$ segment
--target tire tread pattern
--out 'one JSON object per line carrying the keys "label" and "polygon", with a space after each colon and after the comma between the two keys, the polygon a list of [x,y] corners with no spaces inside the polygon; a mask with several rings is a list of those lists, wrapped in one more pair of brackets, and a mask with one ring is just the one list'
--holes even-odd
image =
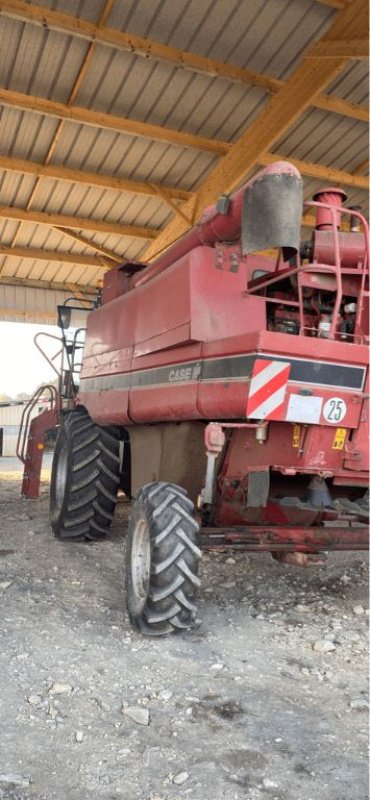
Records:
{"label": "tire tread pattern", "polygon": [[[119,481],[119,441],[114,428],[102,428],[94,423],[85,410],[75,410],[65,415],[58,437],[52,469],[50,507],[51,523],[55,535],[61,539],[102,539],[110,527],[116,504],[116,498]],[[58,509],[56,501],[56,479],[60,449],[63,445],[68,448],[66,479],[63,500]]]}
{"label": "tire tread pattern", "polygon": [[[143,487],[139,492],[133,505],[129,527],[127,565],[127,603],[129,616],[134,626],[146,635],[157,636],[188,628],[193,624],[196,613],[196,593],[200,584],[198,576],[198,565],[201,554],[198,544],[198,524],[194,517],[194,506],[184,490],[175,484],[160,482],[156,482]],[[138,521],[144,517],[149,529],[151,552],[151,566],[148,592],[144,608],[137,610],[133,596],[133,582],[131,576],[131,555],[133,535]]]}

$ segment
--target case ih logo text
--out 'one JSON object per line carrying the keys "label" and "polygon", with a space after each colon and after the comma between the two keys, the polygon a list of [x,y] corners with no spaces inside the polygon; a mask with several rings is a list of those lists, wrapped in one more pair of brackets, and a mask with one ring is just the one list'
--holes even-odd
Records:
{"label": "case ih logo text", "polygon": [[199,361],[196,365],[192,366],[178,368],[174,368],[170,370],[168,380],[172,383],[191,381],[196,380],[199,378],[201,371],[201,365]]}

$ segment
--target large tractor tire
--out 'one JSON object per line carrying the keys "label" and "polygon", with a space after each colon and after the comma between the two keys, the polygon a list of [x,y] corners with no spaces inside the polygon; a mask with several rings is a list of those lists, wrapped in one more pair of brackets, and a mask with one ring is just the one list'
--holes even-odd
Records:
{"label": "large tractor tire", "polygon": [[168,634],[192,626],[196,613],[195,599],[200,583],[198,576],[198,564],[201,553],[197,543],[199,526],[194,517],[194,506],[183,489],[171,483],[156,482],[144,486],[139,492],[133,505],[129,524],[126,579],[127,608],[131,622],[140,632],[151,636]]}
{"label": "large tractor tire", "polygon": [[103,428],[95,424],[84,410],[76,410],[65,415],[58,436],[55,448],[52,469],[50,493],[50,513],[51,525],[55,536],[61,539],[86,539],[95,540],[103,538],[111,525],[116,504],[116,497],[119,484],[119,442],[114,428]]}

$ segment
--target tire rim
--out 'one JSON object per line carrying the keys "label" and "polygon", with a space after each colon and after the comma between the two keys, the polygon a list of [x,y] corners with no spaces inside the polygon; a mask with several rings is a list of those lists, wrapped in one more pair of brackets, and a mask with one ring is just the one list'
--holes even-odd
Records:
{"label": "tire rim", "polygon": [[149,528],[146,520],[142,517],[136,524],[132,538],[131,555],[131,573],[133,590],[140,604],[140,610],[144,607],[148,595],[150,579],[150,574],[151,554]]}
{"label": "tire rim", "polygon": [[65,495],[65,491],[67,480],[68,448],[66,442],[62,447],[59,454],[56,471],[55,490],[55,501],[58,512],[62,507]]}

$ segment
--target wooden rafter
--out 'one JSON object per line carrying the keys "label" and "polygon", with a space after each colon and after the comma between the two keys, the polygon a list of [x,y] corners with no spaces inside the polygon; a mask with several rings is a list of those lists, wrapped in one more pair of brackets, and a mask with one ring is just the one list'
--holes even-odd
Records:
{"label": "wooden rafter", "polygon": [[81,288],[77,285],[69,282],[66,282],[66,286],[72,293],[72,294],[76,300],[80,303],[85,303],[88,307],[92,307],[90,305],[90,301],[84,295]]}
{"label": "wooden rafter", "polygon": [[[221,193],[229,192],[239,184],[261,157],[301,115],[319,93],[339,75],[347,63],[346,59],[341,58],[304,59],[288,82],[268,104],[239,140],[206,178],[197,193],[197,212],[216,200]],[[321,40],[340,38],[345,34],[350,38],[358,38],[367,27],[368,21],[368,9],[366,0],[353,0],[351,6],[339,12],[327,34]],[[185,232],[189,227],[183,219],[174,218],[161,233],[155,242],[148,246],[144,257],[149,260],[165,249]],[[183,212],[187,214],[188,200],[183,207]]]}
{"label": "wooden rafter", "polygon": [[368,59],[369,55],[369,45],[368,38],[360,38],[356,39],[331,40],[324,43],[319,43],[313,47],[307,55],[310,58],[324,58],[341,57],[351,59]]}
{"label": "wooden rafter", "polygon": [[15,107],[19,109],[91,126],[128,134],[134,136],[146,138],[180,146],[187,147],[223,155],[231,148],[229,143],[183,132],[176,130],[96,111],[79,106],[69,105],[39,97],[0,88],[0,104]]}
{"label": "wooden rafter", "polygon": [[0,245],[0,257],[4,256],[14,258],[20,258],[24,259],[72,264],[77,266],[81,266],[91,267],[95,269],[108,269],[116,263],[107,259],[104,264],[102,259],[77,253],[65,253],[61,251],[50,250],[32,248],[16,246],[17,247],[9,247]]}
{"label": "wooden rafter", "polygon": [[[188,217],[183,214],[181,207],[177,206],[168,195],[165,189],[164,189],[156,185],[156,195],[160,197],[168,205],[169,205],[172,210],[181,217],[183,217],[186,221],[190,221]],[[152,186],[154,187],[154,183]]]}
{"label": "wooden rafter", "polygon": [[[193,193],[184,190],[171,188],[157,184],[136,182],[98,173],[94,173],[71,169],[65,167],[50,165],[45,166],[36,162],[4,156],[0,156],[0,169],[52,179],[125,192],[161,197],[177,214],[182,209],[173,204],[173,199],[180,199],[184,201],[190,198]],[[316,177],[335,181],[367,190],[366,178],[358,174],[368,165],[368,159],[364,160],[355,170],[353,174],[320,164],[293,159],[302,173]],[[265,153],[263,164],[286,157],[275,153]],[[292,161],[289,156],[288,160]]]}
{"label": "wooden rafter", "polygon": [[[119,50],[126,51],[145,58],[149,57],[175,65],[177,68],[186,69],[213,77],[222,77],[234,81],[257,86],[272,94],[284,86],[284,82],[263,74],[213,59],[210,59],[182,49],[166,45],[160,42],[97,24],[40,6],[28,4],[22,0],[1,0],[0,11],[4,15],[64,33]],[[364,108],[343,101],[335,108],[335,98],[324,95],[312,98],[312,105],[357,119],[364,119]],[[343,0],[321,0],[339,9],[344,7]]]}
{"label": "wooden rafter", "polygon": [[163,62],[173,64],[177,67],[193,71],[213,77],[221,77],[256,85],[268,91],[275,91],[277,87],[274,79],[256,72],[195,54],[154,40],[116,29],[104,26],[99,29],[97,25],[86,20],[39,6],[29,4],[20,0],[2,0],[0,7],[1,13],[9,17],[21,19],[31,24],[35,24],[90,41],[95,41],[102,45],[121,51],[126,51],[145,58],[150,57]]}
{"label": "wooden rafter", "polygon": [[[71,105],[76,98],[82,82],[89,69],[96,47],[95,43],[91,42],[82,62],[68,98],[67,104]],[[60,120],[57,127],[52,136],[44,161],[46,166],[51,160],[63,131],[64,124],[64,120]],[[108,19],[111,12],[114,0],[105,0],[104,6],[98,22],[98,28],[105,24]],[[40,179],[37,178],[27,202],[26,209],[28,212],[32,207],[33,203],[39,189]],[[22,222],[14,235],[11,246],[15,245],[21,233],[22,227]]]}
{"label": "wooden rafter", "polygon": [[52,213],[36,211],[32,210],[28,211],[14,207],[0,206],[0,217],[21,221],[47,225],[59,228],[74,228],[80,230],[91,230],[102,233],[146,239],[155,239],[159,232],[155,229],[132,225],[128,225],[89,218],[83,218]]}
{"label": "wooden rafter", "polygon": [[[48,290],[66,291],[66,283],[59,282],[54,280],[50,281],[39,279],[25,279],[5,276],[1,285],[22,286],[33,288],[40,288]],[[73,291],[82,291],[88,295],[95,295],[95,289],[89,285],[70,283],[68,287],[73,287]]]}
{"label": "wooden rafter", "polygon": [[[113,189],[118,191],[161,198],[173,210],[181,215],[181,211],[174,201],[187,199],[192,195],[188,191],[160,185],[153,183],[142,182],[118,178],[114,176],[71,169],[51,164],[44,164],[0,155],[0,169],[15,171],[24,174],[36,176],[38,181],[32,192],[27,205],[27,211],[30,207],[39,184],[39,180],[46,178],[59,180],[107,189]],[[106,251],[106,255],[111,258],[115,258],[114,254]],[[96,250],[104,252],[104,248],[95,245]],[[12,240],[14,244],[18,235]]]}
{"label": "wooden rafter", "polygon": [[[93,241],[74,230],[67,228],[53,226],[55,230],[64,235],[97,252],[99,255],[94,258],[93,256],[83,256],[92,260],[91,266],[97,265],[97,268],[102,267],[108,268],[124,262],[124,257],[112,251],[100,244]],[[10,256],[15,255],[15,250],[30,250],[27,248],[21,248],[13,246],[10,248],[2,248],[10,251],[2,254]],[[65,260],[63,251],[50,251],[54,253],[57,258],[48,258],[48,260]],[[71,259],[74,258],[74,263],[83,263],[76,260],[81,257],[77,253],[75,259],[73,254],[70,254]],[[1,281],[6,261],[0,268],[0,279]],[[41,250],[40,252],[49,254],[49,251]],[[36,252],[32,249],[32,253]],[[63,258],[59,258],[60,254]],[[38,258],[42,259],[42,255]],[[67,262],[70,262],[68,257]]]}
{"label": "wooden rafter", "polygon": [[368,124],[369,110],[364,106],[354,104],[333,95],[326,95],[324,96],[318,96],[312,105],[325,111],[336,113],[336,114],[349,117]]}
{"label": "wooden rafter", "polygon": [[109,189],[136,194],[142,194],[150,196],[156,196],[164,191],[170,200],[186,200],[191,196],[190,192],[184,190],[152,183],[143,182],[126,179],[100,173],[95,173],[72,169],[51,164],[46,165],[28,160],[0,155],[0,169],[9,170],[42,178],[47,178],[82,184],[105,189]]}
{"label": "wooden rafter", "polygon": [[56,311],[44,311],[46,310],[34,311],[22,310],[14,308],[0,307],[0,321],[8,320],[10,318],[14,318],[19,321],[28,322],[43,320],[44,324],[56,324],[57,320],[57,316]]}
{"label": "wooden rafter", "polygon": [[[233,145],[228,142],[208,138],[171,129],[119,117],[101,112],[97,112],[78,106],[71,106],[46,99],[0,88],[0,103],[39,114],[66,119],[82,124],[103,128],[136,136],[165,142],[183,147],[188,147],[214,153],[220,156],[225,155],[232,149]],[[339,109],[343,101],[338,98],[328,98],[332,103],[332,110],[341,113]],[[361,110],[361,120],[368,122],[368,110],[359,106]],[[321,61],[323,59],[314,59],[313,61]],[[289,84],[284,84],[284,88]]]}
{"label": "wooden rafter", "polygon": [[291,156],[287,157],[279,153],[265,153],[260,156],[258,160],[261,165],[265,166],[279,160],[286,160],[295,166],[303,175],[307,175],[318,179],[340,184],[346,186],[351,186],[368,191],[368,179],[364,176],[354,174],[331,167],[326,167],[321,164],[316,164],[295,158]]}
{"label": "wooden rafter", "polygon": [[[68,106],[72,105],[77,96],[84,79],[88,73],[96,48],[96,44],[93,40],[90,44],[86,52],[69,95],[67,102]],[[63,131],[64,123],[61,119],[51,139],[45,159],[45,164],[48,164],[51,160]],[[108,19],[112,9],[115,0],[105,0],[102,12],[98,21],[97,26],[98,31],[103,26]],[[37,183],[32,191],[31,195],[28,202],[27,208],[31,207],[35,195],[37,191]]]}
{"label": "wooden rafter", "polygon": [[60,226],[54,229],[58,231],[58,232],[92,249],[100,254],[100,262],[104,264],[112,262],[117,263],[121,263],[124,261],[124,257],[110,250],[86,237],[74,230]]}
{"label": "wooden rafter", "polygon": [[[165,187],[156,184],[135,182],[95,173],[85,172],[52,165],[44,165],[23,159],[0,156],[0,169],[8,170],[37,176],[41,178],[48,178],[70,182],[113,189],[121,192],[128,191],[139,194],[143,193],[159,197],[177,214],[185,219],[185,221],[192,222],[192,218],[183,213],[182,208],[175,205],[171,197],[171,193],[184,200],[191,197],[192,193],[181,190],[169,190]],[[322,180],[339,183],[345,186],[352,186],[367,191],[367,178],[359,174],[353,174],[320,164],[316,164],[289,157],[290,161],[299,169],[301,173]],[[103,265],[108,258],[108,264],[112,262],[122,263],[124,258],[120,255],[85,237],[71,229],[58,227],[58,231],[101,253]],[[263,165],[271,163],[275,160],[284,160],[286,157],[278,153],[265,153],[258,161]]]}

